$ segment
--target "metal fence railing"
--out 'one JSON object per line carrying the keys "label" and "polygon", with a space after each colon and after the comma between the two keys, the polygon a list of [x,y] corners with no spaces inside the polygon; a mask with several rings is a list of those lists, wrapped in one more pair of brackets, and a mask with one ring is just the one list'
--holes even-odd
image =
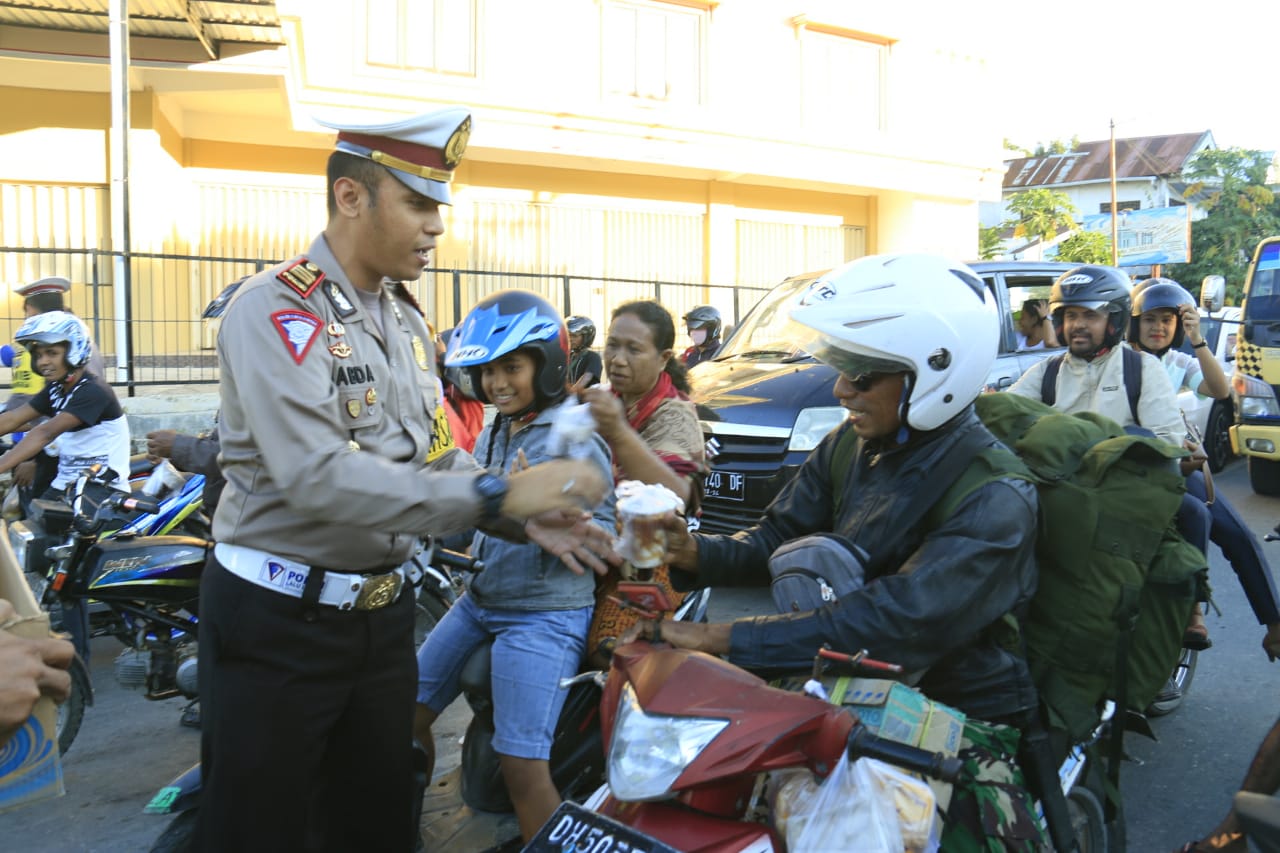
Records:
{"label": "metal fence railing", "polygon": [[[22,300],[11,289],[44,276],[61,275],[73,282],[67,306],[87,323],[107,365],[107,380],[134,393],[137,386],[217,384],[218,374],[214,346],[217,322],[199,318],[205,306],[226,284],[278,263],[281,259],[149,253],[130,253],[128,283],[119,299],[128,311],[117,311],[117,281],[123,268],[121,253],[90,249],[0,248],[0,286],[10,291],[5,308],[0,309],[0,342],[10,341],[23,321]],[[712,304],[721,310],[727,324],[735,324],[769,288],[617,278],[571,274],[432,268],[410,286],[431,323],[440,330],[457,324],[473,304],[499,289],[515,288],[538,292],[567,315],[588,315],[603,329],[613,308],[632,299],[654,299],[664,304],[676,319],[678,349],[683,343],[681,316],[697,305]],[[0,387],[9,387],[9,371],[0,367]]]}

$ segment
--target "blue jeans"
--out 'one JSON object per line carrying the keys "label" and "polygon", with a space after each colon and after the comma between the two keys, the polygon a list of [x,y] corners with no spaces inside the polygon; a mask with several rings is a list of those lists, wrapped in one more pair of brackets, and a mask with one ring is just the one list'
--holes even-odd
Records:
{"label": "blue jeans", "polygon": [[559,680],[578,673],[594,608],[546,611],[525,611],[478,607],[466,593],[448,610],[418,651],[419,684],[417,701],[439,714],[460,694],[459,675],[470,653],[483,643],[492,640],[492,690],[495,732],[493,747],[498,753],[525,759],[548,760],[556,723],[568,692],[559,687]]}
{"label": "blue jeans", "polygon": [[[1239,581],[1260,624],[1267,625],[1280,621],[1280,606],[1275,585],[1269,565],[1258,540],[1223,493],[1218,492],[1212,505],[1208,507],[1211,520],[1209,535],[1213,542],[1218,545],[1236,573]],[[1203,502],[1207,495],[1203,472],[1196,471],[1187,478],[1187,494]]]}

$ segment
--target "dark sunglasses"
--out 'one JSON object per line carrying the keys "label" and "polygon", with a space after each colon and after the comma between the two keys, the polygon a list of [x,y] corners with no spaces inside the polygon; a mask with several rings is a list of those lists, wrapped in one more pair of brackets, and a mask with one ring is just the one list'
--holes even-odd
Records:
{"label": "dark sunglasses", "polygon": [[846,381],[858,392],[864,393],[870,390],[873,386],[876,383],[887,374],[874,372],[868,372],[850,376],[843,374]]}

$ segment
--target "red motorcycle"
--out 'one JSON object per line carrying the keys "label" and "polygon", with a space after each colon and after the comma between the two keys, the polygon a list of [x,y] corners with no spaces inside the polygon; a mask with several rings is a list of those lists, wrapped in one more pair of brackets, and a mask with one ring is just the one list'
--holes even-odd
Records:
{"label": "red motorcycle", "polygon": [[709,853],[785,850],[786,844],[772,823],[754,819],[765,771],[804,767],[827,777],[841,760],[870,757],[947,782],[957,779],[962,761],[874,736],[845,709],[813,697],[769,687],[763,680],[718,658],[701,653],[638,642],[616,649],[601,705],[609,784],[582,806],[565,802],[525,849],[529,851],[589,850],[595,853],[678,851]]}

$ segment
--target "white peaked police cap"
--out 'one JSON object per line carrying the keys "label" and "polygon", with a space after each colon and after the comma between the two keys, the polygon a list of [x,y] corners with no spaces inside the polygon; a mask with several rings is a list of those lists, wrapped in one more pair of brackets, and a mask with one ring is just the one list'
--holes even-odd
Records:
{"label": "white peaked police cap", "polygon": [[387,168],[397,179],[416,192],[443,204],[451,203],[450,187],[453,173],[463,156],[471,131],[471,112],[465,107],[450,107],[387,123],[371,125],[355,125],[317,118],[317,123],[337,131],[336,149],[374,161]]}

